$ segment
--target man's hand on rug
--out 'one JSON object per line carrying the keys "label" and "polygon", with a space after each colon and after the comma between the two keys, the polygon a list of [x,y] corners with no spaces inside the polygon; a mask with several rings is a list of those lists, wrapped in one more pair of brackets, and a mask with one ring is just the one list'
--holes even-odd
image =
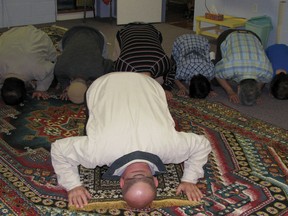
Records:
{"label": "man's hand on rug", "polygon": [[172,92],[167,90],[165,90],[165,93],[167,101],[172,100],[173,96]]}
{"label": "man's hand on rug", "polygon": [[238,104],[240,103],[240,100],[237,94],[238,93],[232,92],[228,94],[229,100],[229,101],[233,103]]}
{"label": "man's hand on rug", "polygon": [[37,98],[38,100],[41,99],[41,98],[46,100],[46,99],[50,98],[50,95],[45,91],[34,91],[32,95],[32,98]]}
{"label": "man's hand on rug", "polygon": [[189,201],[200,201],[203,197],[203,195],[199,188],[198,188],[196,184],[191,183],[187,182],[181,182],[178,187],[176,191],[176,195],[180,195],[181,193],[185,193]]}
{"label": "man's hand on rug", "polygon": [[211,90],[208,96],[208,97],[212,98],[213,97],[219,96],[218,95],[215,91]]}
{"label": "man's hand on rug", "polygon": [[68,197],[69,205],[73,205],[77,207],[78,208],[82,208],[86,205],[88,204],[88,200],[92,198],[91,195],[86,188],[82,186],[79,186],[72,189],[73,190],[68,191]]}
{"label": "man's hand on rug", "polygon": [[187,94],[186,89],[179,89],[177,93],[178,96],[183,96],[181,97],[187,96]]}
{"label": "man's hand on rug", "polygon": [[63,100],[68,100],[68,98],[67,89],[65,89],[60,96],[60,99]]}

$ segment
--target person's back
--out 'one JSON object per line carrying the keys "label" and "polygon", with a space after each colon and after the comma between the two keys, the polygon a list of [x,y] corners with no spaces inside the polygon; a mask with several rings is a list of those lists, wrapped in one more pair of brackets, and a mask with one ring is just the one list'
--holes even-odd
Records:
{"label": "person's back", "polygon": [[[49,97],[47,91],[53,81],[54,75],[54,68],[57,57],[57,53],[52,41],[45,32],[30,25],[29,26],[15,27],[3,33],[0,37],[0,85],[5,84],[5,80],[9,78],[14,78],[10,83],[13,81],[13,85],[17,86],[23,89],[23,85],[18,83],[24,82],[25,84],[28,82],[34,81],[35,87],[32,97],[42,98],[46,99]],[[11,85],[9,88],[5,88],[2,93],[2,97],[9,94],[9,89],[11,90]],[[23,90],[23,95],[18,98],[23,98],[16,102],[16,100],[11,104],[15,105],[22,101],[25,93]]]}
{"label": "person's back", "polygon": [[[142,74],[122,72],[114,72],[112,76],[104,76],[94,82],[87,91],[87,106],[90,111],[89,119],[87,123],[87,136],[92,140],[105,140],[105,145],[100,145],[104,153],[104,147],[111,155],[98,155],[97,160],[107,163],[114,160],[123,155],[137,150],[153,152],[153,154],[162,155],[161,143],[170,143],[174,133],[167,134],[166,131],[174,127],[174,122],[168,109],[164,92],[160,85],[152,78]],[[117,145],[118,151],[112,152],[110,151]],[[166,134],[166,138],[159,135],[164,133]],[[140,79],[142,75],[147,79]]]}
{"label": "person's back", "polygon": [[[120,59],[127,59],[128,57],[132,57],[131,62],[132,65],[135,65],[135,71],[143,71],[144,65],[139,64],[139,65],[133,63],[143,59],[150,59],[149,56],[157,58],[158,56],[162,57],[165,53],[161,45],[162,41],[162,34],[155,27],[150,24],[132,23],[127,25],[123,28],[118,31],[116,36],[121,50]],[[148,54],[146,56],[142,54]],[[144,72],[145,70],[147,68],[144,68]],[[133,58],[135,58],[134,60],[133,62]],[[115,67],[117,68],[117,64]],[[126,70],[129,71],[131,70]]]}
{"label": "person's back", "polygon": [[288,56],[288,46],[285,44],[274,44],[270,46],[265,50],[265,51],[269,60],[271,63],[273,68],[274,76],[276,75],[277,70],[281,69],[287,72],[288,72],[288,60],[287,62]]}
{"label": "person's back", "polygon": [[252,34],[245,32],[231,32],[227,37],[221,44],[221,49],[222,59],[215,66],[215,75],[220,78],[231,79],[238,83],[244,79],[254,79],[259,82],[266,83],[270,81],[272,77],[272,68],[270,63],[267,57],[260,41]]}
{"label": "person's back", "polygon": [[182,80],[189,82],[194,75],[202,74],[204,76],[210,81],[214,76],[214,66],[210,59],[210,45],[208,39],[202,36],[198,35],[189,34],[185,34],[180,36],[174,41],[172,49],[172,55],[177,65],[175,79]]}
{"label": "person's back", "polygon": [[266,50],[267,57],[268,57],[272,65],[273,69],[273,78],[270,84],[270,86],[271,94],[277,99],[283,100],[288,99],[288,60],[287,62],[288,56],[288,46],[284,44],[276,44],[269,46]]}
{"label": "person's back", "polygon": [[162,42],[162,36],[161,32],[157,30],[154,26],[150,24],[140,23],[132,23],[125,26],[117,32],[117,39],[120,49],[120,53],[115,62],[114,68],[116,72],[117,71],[145,72],[149,72],[153,78],[157,78],[163,76],[164,80],[163,87],[164,89],[171,90],[174,82],[175,68],[172,61],[166,54],[161,44]]}
{"label": "person's back", "polygon": [[[43,80],[52,74],[52,78],[49,84],[50,85],[53,79],[54,62],[56,62],[57,54],[56,50],[51,40],[46,33],[38,29],[33,26],[25,26],[23,27],[17,27],[13,28],[8,31],[3,33],[0,38],[0,64],[1,84],[3,83],[3,79],[10,77],[14,77],[19,78],[25,82],[33,80]],[[47,90],[45,86],[41,86],[41,90]]]}
{"label": "person's back", "polygon": [[[217,42],[217,47],[215,71],[215,77],[220,84],[225,90],[232,102],[237,103],[241,102],[244,105],[252,105],[256,103],[264,84],[271,81],[273,72],[271,64],[266,55],[260,40],[255,33],[247,30],[229,29],[220,34],[219,39]],[[235,92],[229,83],[231,81],[237,82],[238,88],[238,95]]]}
{"label": "person's back", "polygon": [[99,77],[112,71],[114,64],[112,60],[106,58],[106,43],[104,35],[98,30],[88,26],[75,26],[66,31],[61,42],[63,50],[56,63],[54,73],[59,84],[58,88],[62,90],[62,94],[60,95],[60,99],[65,100],[69,99],[72,102],[78,104],[84,103],[85,99],[85,93],[87,88],[90,84],[92,82]]}
{"label": "person's back", "polygon": [[62,82],[66,84],[67,82],[63,80],[72,80],[76,78],[80,78],[86,81],[90,79],[92,81],[101,76],[107,73],[112,71],[113,65],[113,61],[103,57],[103,51],[105,48],[105,39],[102,33],[96,29],[86,26],[76,26],[69,29],[64,35],[62,41],[62,53],[58,58],[57,62],[55,66],[55,75],[59,82]]}
{"label": "person's back", "polygon": [[[189,85],[189,96],[192,98],[206,98],[211,90],[210,80],[214,79],[214,65],[210,59],[210,45],[208,39],[202,36],[198,35],[189,34],[185,34],[176,38],[173,44],[172,51],[172,57],[176,63],[176,69],[175,82],[179,89],[179,93],[181,96],[181,87],[184,88],[182,82],[186,83],[186,85]],[[180,81],[181,83],[177,82]]]}
{"label": "person's back", "polygon": [[[87,204],[87,199],[91,198],[90,194],[81,184],[77,166],[80,164],[88,168],[106,165],[110,166],[102,177],[111,180],[120,180],[120,186],[123,190],[123,197],[131,207],[142,208],[152,202],[156,195],[157,180],[155,176],[166,171],[164,164],[184,162],[184,172],[177,190],[177,194],[184,192],[190,200],[200,200],[203,196],[201,192],[196,185],[198,179],[204,176],[203,166],[207,161],[208,155],[211,150],[210,143],[205,137],[191,133],[179,132],[175,131],[175,124],[169,111],[164,91],[159,83],[149,76],[140,73],[122,72],[113,72],[105,75],[95,80],[87,91],[87,107],[89,111],[89,117],[86,128],[87,135],[62,139],[55,142],[51,145],[52,164],[57,175],[58,183],[68,191],[69,203],[81,206]],[[149,187],[146,183],[154,185],[149,192],[142,189]],[[195,198],[190,194],[196,194]],[[135,194],[137,193],[137,204]],[[129,181],[131,188],[128,187]]]}

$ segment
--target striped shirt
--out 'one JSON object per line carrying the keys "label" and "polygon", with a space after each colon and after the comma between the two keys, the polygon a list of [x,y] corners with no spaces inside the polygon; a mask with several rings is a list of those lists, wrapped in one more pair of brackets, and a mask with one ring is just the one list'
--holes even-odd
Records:
{"label": "striped shirt", "polygon": [[214,79],[214,64],[211,62],[209,52],[210,54],[210,45],[208,40],[204,37],[199,35],[189,34],[185,34],[178,37],[174,42],[172,49],[172,55],[176,63],[176,74],[175,78],[178,80],[190,81],[193,76],[196,75],[201,74],[209,80]]}
{"label": "striped shirt", "polygon": [[164,80],[163,88],[169,90],[171,89],[174,83],[175,73],[175,66],[169,57],[165,53],[161,45],[162,39],[162,33],[153,26],[149,24],[127,24],[123,29],[119,30],[117,34],[117,38],[120,48],[120,54],[118,58],[115,62],[115,66],[114,70],[117,71],[145,72],[150,72],[153,78],[163,76]]}
{"label": "striped shirt", "polygon": [[215,69],[215,74],[216,78],[233,80],[238,83],[242,80],[247,79],[254,79],[258,81],[258,82],[267,83],[271,81],[273,73],[271,63],[270,63],[260,42],[253,34],[247,33],[231,32],[227,37],[222,43],[221,46],[222,59],[216,64]]}

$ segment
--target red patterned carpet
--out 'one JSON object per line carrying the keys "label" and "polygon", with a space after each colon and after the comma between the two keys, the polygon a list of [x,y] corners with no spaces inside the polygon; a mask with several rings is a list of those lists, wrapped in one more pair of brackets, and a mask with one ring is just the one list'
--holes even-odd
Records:
{"label": "red patterned carpet", "polygon": [[[217,103],[213,103],[202,100],[194,100],[176,97],[169,105],[172,114],[175,120],[178,130],[185,131],[192,131],[199,134],[206,134],[211,141],[213,150],[205,167],[205,178],[201,179],[199,186],[205,195],[202,203],[196,206],[170,207],[155,209],[147,209],[143,212],[132,212],[127,209],[98,210],[94,212],[109,215],[266,215],[283,215],[288,214],[287,205],[287,142],[288,138],[287,131],[272,126],[256,119],[249,118],[232,109]],[[49,150],[51,142],[62,137],[79,135],[83,134],[85,118],[84,107],[52,98],[47,101],[32,100],[16,109],[2,105],[0,115],[1,119],[0,160],[0,215],[67,215],[76,214],[67,210],[66,192],[57,186],[57,181],[51,165]],[[101,201],[115,201],[121,199],[121,193],[117,182],[108,182],[100,179],[101,175],[105,171],[105,167],[89,170],[81,167],[80,172],[82,180],[95,199]],[[174,198],[175,188],[178,183],[182,173],[182,167],[178,165],[167,165],[168,174],[159,177],[158,199]],[[77,212],[78,215],[85,215],[85,212]]]}
{"label": "red patterned carpet", "polygon": [[[288,134],[286,130],[272,126],[262,121],[243,115],[237,111],[221,104],[209,102],[205,100],[194,100],[185,98],[176,97],[173,101],[168,104],[179,131],[192,131],[198,134],[204,134],[210,139],[213,149],[209,157],[209,161],[205,167],[205,177],[199,181],[199,186],[205,195],[203,202],[195,206],[174,206],[162,208],[148,209],[140,212],[129,209],[120,209],[116,208],[95,210],[92,214],[105,215],[163,215],[167,216],[174,215],[231,215],[288,215],[288,160],[287,156],[288,148]],[[73,212],[68,210],[66,192],[57,185],[57,180],[53,170],[49,151],[51,142],[56,139],[83,134],[85,119],[85,112],[84,107],[59,100],[55,97],[45,101],[39,101],[30,99],[21,106],[14,108],[0,104],[0,215],[89,215],[85,211]],[[121,193],[117,182],[101,180],[101,176],[106,167],[91,170],[80,167],[81,179],[96,201],[116,201],[121,199]],[[158,199],[175,198],[175,188],[182,174],[182,165],[171,164],[167,166],[168,173],[159,177]],[[55,41],[59,40],[63,30],[54,27],[46,29]]]}

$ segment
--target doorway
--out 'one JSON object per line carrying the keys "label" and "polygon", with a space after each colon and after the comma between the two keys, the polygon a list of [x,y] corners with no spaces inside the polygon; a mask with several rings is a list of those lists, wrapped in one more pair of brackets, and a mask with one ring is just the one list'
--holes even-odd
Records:
{"label": "doorway", "polygon": [[69,13],[80,12],[84,11],[84,7],[85,1],[86,1],[87,6],[86,10],[89,11],[95,10],[93,9],[95,8],[93,4],[96,1],[91,0],[57,0],[57,13]]}
{"label": "doorway", "polygon": [[166,5],[166,23],[177,26],[190,29],[193,29],[194,8],[194,6],[195,0],[167,0]]}
{"label": "doorway", "polygon": [[74,11],[76,8],[76,0],[57,0],[57,11],[58,13],[61,12],[67,11],[66,12],[70,11]]}

